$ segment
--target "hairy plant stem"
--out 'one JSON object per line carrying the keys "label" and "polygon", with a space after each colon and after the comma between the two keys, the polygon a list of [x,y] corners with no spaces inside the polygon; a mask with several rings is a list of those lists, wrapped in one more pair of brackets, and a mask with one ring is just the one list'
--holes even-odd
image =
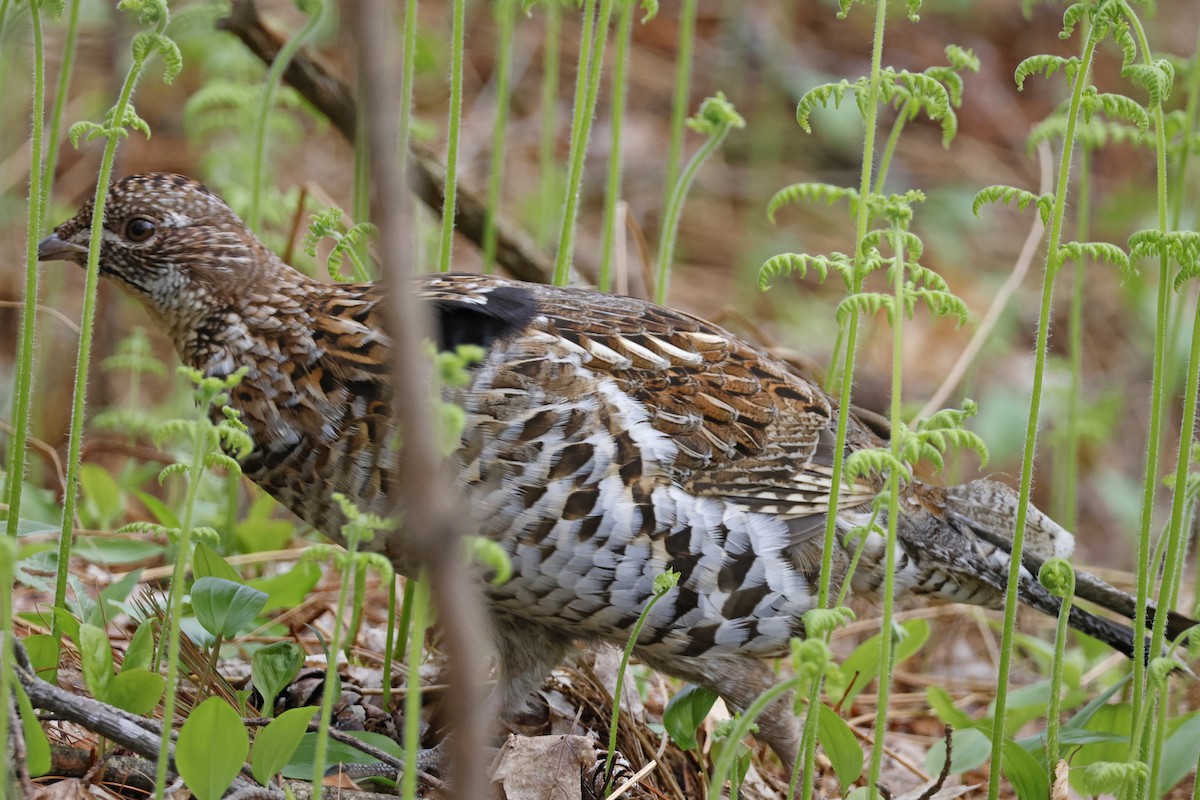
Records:
{"label": "hairy plant stem", "polygon": [[[1142,744],[1140,740],[1141,721],[1145,713],[1146,669],[1145,619],[1150,590],[1150,549],[1161,446],[1163,407],[1166,378],[1166,338],[1170,325],[1170,309],[1169,294],[1171,282],[1169,258],[1165,250],[1160,256],[1151,394],[1137,556],[1137,583],[1134,618],[1131,623],[1134,632],[1132,693],[1133,723],[1128,759],[1133,761],[1141,758]],[[1156,192],[1159,229],[1165,233],[1168,229],[1168,218],[1165,122],[1161,104],[1152,109],[1156,154]],[[1135,14],[1130,13],[1126,16],[1141,48],[1144,64],[1153,63],[1144,29]],[[1153,647],[1161,643],[1161,628],[1158,636]],[[1156,615],[1156,622],[1160,622],[1166,615]]]}
{"label": "hairy plant stem", "polygon": [[[365,566],[357,563],[358,536],[347,536],[346,551],[342,556],[345,562],[341,572],[339,590],[331,639],[328,649],[324,685],[327,689],[323,692],[313,762],[312,797],[323,797],[322,788],[325,772],[329,738],[328,734],[331,722],[333,706],[340,698],[340,681],[337,668],[338,654],[341,650],[344,631],[343,618],[351,590],[358,591],[360,571],[365,571]],[[338,692],[330,691],[329,687],[339,687]]]}
{"label": "hairy plant stem", "polygon": [[[134,58],[125,77],[117,102],[113,108],[113,129],[105,134],[106,143],[101,159],[90,227],[91,232],[85,278],[68,442],[67,465],[57,566],[54,608],[65,608],[69,561],[81,466],[84,415],[96,305],[101,238],[104,208],[116,153],[121,137],[118,132],[129,108],[133,92],[145,65],[147,56]],[[56,614],[52,624],[52,634],[57,642],[63,633]],[[162,34],[168,22],[165,17],[159,23],[157,32]]]}
{"label": "hairy plant stem", "polygon": [[611,139],[602,228],[603,241],[597,287],[602,291],[610,291],[612,280],[612,265],[617,237],[617,208],[620,197],[623,162],[622,143],[622,133],[627,91],[628,51],[631,37],[633,14],[637,4],[635,0],[622,0],[616,39],[612,96],[611,101]]}
{"label": "hairy plant stem", "polygon": [[900,224],[893,220],[892,227],[893,273],[892,348],[892,367],[890,423],[893,434],[890,441],[893,463],[892,471],[888,478],[888,506],[884,580],[882,595],[881,637],[874,742],[872,747],[868,779],[867,797],[874,799],[882,765],[890,691],[896,641],[893,618],[895,590],[896,552],[898,545],[899,493],[902,476],[899,465],[903,462],[901,430],[903,425],[902,410],[902,385],[904,297],[905,247]]}
{"label": "hairy plant stem", "polygon": [[[1083,308],[1085,288],[1085,267],[1077,262],[1073,267],[1073,282],[1068,327],[1068,336],[1070,375],[1066,416],[1066,433],[1057,470],[1063,475],[1061,489],[1057,494],[1061,498],[1060,515],[1064,527],[1069,531],[1076,530],[1078,505],[1077,494],[1080,447],[1080,416],[1082,412]],[[1090,203],[1090,176],[1091,154],[1090,145],[1083,144],[1080,150],[1078,182],[1076,193],[1076,240],[1089,241]]]}
{"label": "hairy plant stem", "polygon": [[[19,327],[14,383],[16,388],[12,414],[13,434],[7,474],[7,510],[6,531],[9,536],[17,536],[28,448],[36,324],[39,273],[37,251],[43,217],[42,202],[44,191],[42,186],[43,124],[45,97],[45,59],[40,4],[29,0],[34,68],[33,82],[31,164],[27,219],[25,293]],[[4,695],[0,714],[8,714],[8,695]]]}
{"label": "hairy plant stem", "polygon": [[497,0],[493,10],[497,20],[497,59],[495,69],[495,114],[493,129],[491,164],[487,192],[487,211],[484,222],[483,265],[484,273],[494,272],[497,236],[495,217],[499,209],[504,164],[508,110],[510,103],[510,90],[512,55],[512,45],[516,8],[514,0]]}
{"label": "hairy plant stem", "polygon": [[577,77],[570,152],[568,181],[553,280],[553,285],[562,286],[568,282],[573,256],[575,229],[586,154],[598,96],[601,70],[610,18],[615,0],[600,0],[598,19],[593,19],[596,0],[587,0],[581,45],[579,72]]}
{"label": "hairy plant stem", "polygon": [[[832,558],[837,542],[837,515],[845,461],[845,449],[852,396],[854,363],[856,358],[859,314],[851,313],[845,328],[840,387],[828,509],[823,542],[817,608],[828,608],[832,578]],[[868,205],[874,171],[874,151],[877,127],[887,0],[877,0],[867,100],[865,106],[863,158],[860,180],[855,232],[855,272],[852,293],[862,292],[866,272],[861,266],[864,255],[861,250],[870,223]],[[804,800],[809,800],[813,796],[817,715],[814,710],[820,697],[822,679],[818,675],[811,683],[808,694],[809,702],[802,734],[803,776],[800,783]]]}
{"label": "hairy plant stem", "polygon": [[326,0],[314,0],[316,8],[299,32],[285,43],[272,63],[265,78],[255,131],[252,163],[250,204],[245,222],[250,229],[259,231],[262,221],[262,203],[266,156],[267,131],[270,113],[274,105],[274,99],[284,72],[296,53],[321,25],[325,14]]}
{"label": "hairy plant stem", "polygon": [[1005,739],[1004,724],[1016,620],[1017,592],[1032,483],[1034,460],[1046,361],[1051,305],[1055,277],[1061,266],[1060,248],[1077,120],[1079,114],[1083,92],[1096,44],[1095,35],[1089,31],[1073,83],[1049,229],[1049,235],[1034,356],[1035,360],[1025,438],[1015,526],[1012,542],[1000,648],[991,747],[991,762],[989,771],[988,800],[997,800],[1000,786],[1003,744]]}
{"label": "hairy plant stem", "polygon": [[163,800],[167,779],[178,685],[181,644],[180,620],[185,579],[191,555],[191,543],[193,515],[203,471],[208,442],[202,434],[200,424],[195,424],[192,437],[192,460],[187,473],[188,486],[185,498],[184,513],[177,541],[177,549],[169,589],[166,670],[160,743],[155,775],[155,800]]}
{"label": "hairy plant stem", "polygon": [[688,115],[690,79],[692,67],[697,10],[697,0],[684,0],[680,9],[678,42],[676,52],[676,67],[670,126],[669,143],[664,180],[663,208],[667,207],[682,164],[682,155],[685,121]]}
{"label": "hairy plant stem", "polygon": [[[403,24],[403,41],[401,79],[401,92],[398,125],[398,170],[402,178],[407,179],[407,166],[409,151],[413,89],[415,68],[418,0],[406,0]],[[419,249],[421,240],[414,232],[414,247]]]}
{"label": "hairy plant stem", "polygon": [[440,272],[450,271],[451,265],[457,185],[457,165],[461,124],[463,67],[465,52],[465,0],[454,0],[453,7],[451,78],[448,119],[446,173],[438,267]]}
{"label": "hairy plant stem", "polygon": [[420,747],[420,718],[421,702],[420,669],[425,633],[429,620],[428,616],[430,600],[427,576],[423,575],[416,581],[406,581],[405,596],[405,611],[409,616],[407,659],[407,689],[404,701],[404,736],[402,742],[404,750],[404,772],[402,778],[402,794],[405,800],[415,800],[417,787],[417,758]]}
{"label": "hairy plant stem", "polygon": [[538,223],[538,240],[542,246],[549,246],[555,224],[555,211],[557,206],[547,201],[552,196],[558,169],[556,154],[557,136],[557,98],[560,55],[560,39],[562,12],[559,2],[545,3],[546,22],[543,47],[539,151],[539,196],[540,211]]}
{"label": "hairy plant stem", "polygon": [[50,194],[57,165],[62,122],[66,107],[77,42],[81,0],[70,0],[67,15],[67,26],[64,36],[61,65],[56,86],[56,92],[49,125],[42,176],[40,211],[43,214],[38,226],[44,225]]}

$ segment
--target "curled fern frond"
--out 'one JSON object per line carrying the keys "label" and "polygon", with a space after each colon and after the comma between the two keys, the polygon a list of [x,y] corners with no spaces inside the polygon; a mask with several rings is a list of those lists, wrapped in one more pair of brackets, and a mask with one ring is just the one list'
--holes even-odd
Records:
{"label": "curled fern frond", "polygon": [[853,270],[853,265],[849,257],[841,253],[835,253],[828,256],[814,256],[807,254],[785,253],[774,256],[762,264],[758,271],[758,284],[760,289],[767,290],[774,278],[798,272],[802,279],[806,277],[810,267],[816,271],[822,283],[826,279],[830,270],[835,269],[843,273]]}
{"label": "curled fern frond", "polygon": [[1038,54],[1024,59],[1018,66],[1014,74],[1014,78],[1019,91],[1023,89],[1025,78],[1040,73],[1049,78],[1060,69],[1064,69],[1070,79],[1079,65],[1078,57],[1063,57],[1044,54]]}
{"label": "curled fern frond", "polygon": [[853,480],[873,474],[887,475],[893,473],[899,473],[904,481],[911,479],[911,470],[908,464],[896,457],[889,448],[865,448],[853,452],[846,457],[844,469],[848,480]]}
{"label": "curled fern frond", "polygon": [[863,238],[864,245],[877,248],[892,248],[896,236],[900,237],[906,259],[911,262],[919,260],[923,253],[923,243],[919,236],[908,230],[895,231],[891,229],[876,229],[867,233]]}
{"label": "curled fern frond", "polygon": [[852,210],[856,210],[859,196],[857,190],[826,183],[816,182],[802,182],[787,186],[777,192],[768,203],[767,212],[768,220],[775,222],[775,214],[782,206],[803,201],[818,201],[830,205],[839,200],[846,199],[851,203]]}
{"label": "curled fern frond", "polygon": [[880,310],[886,310],[890,322],[894,323],[894,298],[889,294],[874,292],[861,292],[848,295],[837,306],[835,312],[835,319],[839,325],[845,324],[853,313],[866,316],[877,314]]}
{"label": "curled fern frond", "polygon": [[844,98],[847,91],[859,88],[858,84],[852,84],[844,79],[837,83],[828,83],[815,87],[804,94],[798,103],[796,115],[797,123],[807,133],[812,133],[811,126],[809,121],[812,113],[819,107],[828,107],[831,101],[835,108],[839,107]]}
{"label": "curled fern frond", "polygon": [[1164,59],[1159,59],[1151,64],[1132,64],[1122,69],[1122,75],[1148,92],[1148,107],[1161,106],[1169,96],[1173,88],[1174,70],[1170,62]]}
{"label": "curled fern frond", "polygon": [[1007,205],[1015,203],[1018,209],[1022,211],[1033,201],[1042,213],[1043,221],[1047,220],[1053,205],[1053,195],[1049,193],[1039,196],[1029,191],[1006,185],[992,185],[983,188],[976,195],[972,204],[972,210],[976,217],[984,204],[998,202]]}
{"label": "curled fern frond", "polygon": [[1127,279],[1135,276],[1129,257],[1121,248],[1114,244],[1103,242],[1085,242],[1071,241],[1060,246],[1055,261],[1055,268],[1060,268],[1068,260],[1078,261],[1087,258],[1098,262],[1102,261],[1117,266],[1123,278]]}

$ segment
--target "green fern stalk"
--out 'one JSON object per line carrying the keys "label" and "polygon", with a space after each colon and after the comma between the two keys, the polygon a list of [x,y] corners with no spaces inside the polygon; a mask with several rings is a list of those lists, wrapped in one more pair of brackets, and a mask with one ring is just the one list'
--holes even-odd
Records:
{"label": "green fern stalk", "polygon": [[573,257],[575,228],[585,160],[597,102],[603,58],[614,0],[600,0],[598,19],[592,20],[595,0],[586,2],[580,60],[580,71],[577,78],[569,163],[568,180],[553,281],[556,286],[567,285]]}
{"label": "green fern stalk", "polygon": [[[1134,619],[1132,625],[1134,631],[1133,666],[1133,724],[1129,755],[1130,761],[1141,758],[1140,719],[1145,712],[1146,671],[1145,620],[1151,582],[1149,554],[1161,447],[1163,408],[1166,373],[1166,334],[1170,325],[1169,311],[1170,261],[1164,250],[1160,255],[1158,290],[1156,300],[1156,320],[1151,392],[1137,560],[1137,583]],[[1159,228],[1165,234],[1168,230],[1168,212],[1165,121],[1161,104],[1156,104],[1152,110],[1155,139],[1157,220]],[[1130,12],[1126,16],[1137,39],[1145,64],[1152,64],[1152,55],[1144,30],[1136,16]],[[1160,631],[1155,647],[1162,641]]]}
{"label": "green fern stalk", "polygon": [[264,82],[254,137],[254,152],[251,164],[251,191],[249,208],[245,222],[251,230],[258,230],[262,221],[262,203],[266,156],[266,145],[270,113],[274,105],[274,99],[285,71],[295,54],[312,36],[323,22],[326,6],[325,0],[304,0],[298,4],[308,18],[301,30],[284,44],[269,68]]}
{"label": "green fern stalk", "polygon": [[454,218],[456,209],[457,167],[461,122],[463,65],[465,52],[465,0],[454,0],[451,61],[451,80],[448,119],[448,144],[438,269],[442,272],[450,271],[454,229]]}
{"label": "green fern stalk", "polygon": [[[15,667],[13,612],[13,565],[17,562],[19,555],[16,537],[0,537],[0,698],[13,698],[14,671]],[[5,797],[10,789],[10,757],[0,758],[0,798]],[[0,714],[0,742],[9,742],[9,725],[13,715],[9,713],[10,702],[6,700],[4,712]]]}
{"label": "green fern stalk", "polygon": [[900,513],[900,484],[903,476],[899,467],[905,457],[902,451],[903,438],[897,433],[903,430],[902,397],[903,334],[905,270],[905,246],[899,222],[892,220],[893,273],[892,346],[892,366],[890,424],[893,433],[890,444],[894,464],[888,476],[888,505],[884,579],[882,601],[881,634],[875,729],[869,769],[867,797],[874,799],[882,766],[895,646],[894,610],[896,553],[898,542],[898,521]]}
{"label": "green fern stalk", "polygon": [[[40,221],[39,229],[45,222],[51,188],[56,171],[62,124],[66,106],[78,38],[78,30],[81,0],[70,0],[67,15],[67,26],[64,36],[62,56],[55,97],[51,113],[42,179],[41,210],[43,217]],[[2,30],[2,16],[0,16],[0,30]]]}
{"label": "green fern stalk", "polygon": [[697,9],[697,0],[683,0],[680,12],[678,41],[676,53],[676,68],[670,125],[669,143],[664,180],[663,208],[667,207],[681,167],[685,120],[688,116],[690,80],[692,68]]}
{"label": "green fern stalk", "polygon": [[602,291],[611,291],[612,270],[618,223],[616,211],[620,196],[623,163],[622,136],[627,90],[628,50],[631,38],[633,14],[637,0],[622,0],[616,39],[612,96],[611,101],[611,130],[610,153],[605,195],[605,203],[602,227],[603,241],[597,287]]}
{"label": "green fern stalk", "polygon": [[504,164],[508,111],[510,103],[510,92],[513,35],[516,11],[515,0],[497,0],[494,9],[497,25],[497,59],[495,69],[495,117],[493,125],[492,149],[484,232],[483,272],[490,274],[494,269],[497,233],[495,219],[499,209]]}
{"label": "green fern stalk", "polygon": [[16,374],[14,380],[16,387],[12,415],[13,432],[7,468],[7,515],[6,531],[9,536],[16,536],[19,520],[29,435],[37,303],[39,279],[37,249],[43,216],[42,201],[45,191],[42,187],[43,125],[45,98],[45,62],[40,2],[29,2],[34,63],[30,186],[27,221],[25,293],[18,333],[19,346],[15,366]]}
{"label": "green fern stalk", "polygon": [[[845,461],[845,447],[852,394],[854,364],[856,357],[859,314],[851,314],[845,327],[844,346],[840,372],[841,380],[829,499],[818,588],[817,608],[828,608],[832,573],[832,556],[837,545],[836,536],[837,515]],[[882,65],[882,56],[887,6],[886,0],[877,0],[868,93],[865,106],[863,155],[855,233],[855,265],[862,259],[861,245],[867,234],[870,221],[867,202],[872,184]],[[821,680],[819,676],[812,681],[809,693],[809,710],[805,717],[802,739],[805,748],[801,755],[804,770],[800,785],[804,800],[811,800],[815,781],[815,755],[817,715],[814,710],[819,701]],[[856,268],[851,293],[862,292],[864,276],[863,270]]]}
{"label": "green fern stalk", "polygon": [[402,778],[402,795],[405,800],[417,800],[417,758],[420,747],[420,721],[421,701],[420,668],[424,644],[425,632],[429,623],[430,597],[426,575],[415,581],[406,581],[405,596],[405,613],[409,614],[406,694],[404,700],[404,732],[402,743],[404,750],[404,770]]}
{"label": "green fern stalk", "polygon": [[547,201],[553,194],[558,167],[556,155],[557,143],[557,96],[560,58],[561,6],[557,0],[545,3],[546,19],[542,66],[539,149],[539,189],[540,211],[538,223],[538,240],[543,247],[549,245],[555,224],[556,206]]}
{"label": "green fern stalk", "polygon": [[[403,44],[402,61],[398,156],[400,160],[399,169],[401,175],[406,175],[409,155],[409,143],[411,135],[411,124],[413,89],[415,69],[418,0],[406,0],[403,27]],[[420,240],[416,235],[414,221],[414,243],[419,246]]]}
{"label": "green fern stalk", "polygon": [[988,793],[988,800],[998,800],[1000,786],[1003,744],[1005,739],[1004,724],[1016,621],[1017,592],[1032,483],[1034,458],[1043,389],[1051,306],[1055,277],[1061,265],[1059,250],[1061,242],[1072,155],[1075,143],[1075,131],[1084,88],[1097,42],[1093,32],[1089,32],[1073,82],[1050,222],[1046,266],[1044,270],[1031,394],[1024,446],[1017,513],[1010,555],[1010,563],[999,658],[997,691],[994,703],[994,725],[992,735]]}

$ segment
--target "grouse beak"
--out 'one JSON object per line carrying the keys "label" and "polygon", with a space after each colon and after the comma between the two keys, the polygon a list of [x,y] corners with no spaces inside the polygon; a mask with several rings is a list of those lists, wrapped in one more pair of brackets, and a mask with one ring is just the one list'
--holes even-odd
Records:
{"label": "grouse beak", "polygon": [[86,256],[88,248],[82,245],[60,238],[57,233],[53,233],[40,241],[38,247],[38,261],[54,261],[65,260],[80,263]]}

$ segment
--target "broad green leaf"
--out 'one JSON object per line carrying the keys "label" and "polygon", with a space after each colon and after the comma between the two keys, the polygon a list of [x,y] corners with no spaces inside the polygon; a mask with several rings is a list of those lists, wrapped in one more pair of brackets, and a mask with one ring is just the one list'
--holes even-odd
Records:
{"label": "broad green leaf", "polygon": [[819,714],[817,736],[823,750],[833,766],[842,787],[848,787],[862,775],[864,757],[861,745],[847,723],[835,712],[823,703],[817,703],[817,710]]}
{"label": "broad green leaf", "polygon": [[121,672],[137,669],[148,669],[152,662],[154,650],[153,627],[153,621],[147,618],[139,624],[126,649],[122,663]]}
{"label": "broad green leaf", "polygon": [[109,529],[122,515],[124,510],[120,487],[112,476],[102,467],[97,464],[86,463],[81,466],[80,481],[85,500],[84,509],[97,529]]}
{"label": "broad green leaf", "polygon": [[943,687],[934,685],[927,688],[927,701],[940,720],[956,729],[965,729],[973,726],[973,721],[966,713],[957,708],[949,694]]}
{"label": "broad green leaf", "polygon": [[104,565],[120,565],[145,561],[161,555],[165,550],[165,546],[157,542],[130,538],[115,538],[92,536],[79,536],[76,541],[71,553],[92,562]]}
{"label": "broad green leaf", "polygon": [[[317,732],[304,734],[289,763],[280,771],[284,778],[311,779],[315,762],[315,747]],[[332,770],[338,764],[378,764],[378,760],[351,745],[332,740],[327,743],[326,762]],[[360,731],[348,731],[347,733],[378,748],[399,759],[403,757],[403,751],[398,743],[384,735]]]}
{"label": "broad green leaf", "polygon": [[124,670],[113,677],[109,685],[106,702],[133,714],[145,715],[154,709],[162,695],[165,685],[165,678],[161,675],[143,668]]}
{"label": "broad green leaf", "polygon": [[305,656],[303,650],[293,642],[282,641],[270,644],[256,650],[251,657],[251,676],[253,684],[263,699],[263,713],[267,716],[274,716],[274,699],[295,677],[303,665]]}
{"label": "broad green leaf", "polygon": [[1044,800],[1050,795],[1049,777],[1047,769],[1041,765],[1035,757],[1011,739],[1005,739],[1002,746],[1002,766],[1004,774],[1008,778],[1020,800]]}
{"label": "broad green leaf", "polygon": [[191,604],[197,620],[211,635],[231,638],[245,628],[262,610],[267,599],[267,594],[240,583],[217,577],[203,577],[194,582],[191,592]]}
{"label": "broad green leaf", "polygon": [[45,676],[56,669],[59,650],[57,640],[49,634],[37,634],[28,636],[21,640],[27,652],[31,665],[36,673],[44,679],[49,679]]}
{"label": "broad green leaf", "polygon": [[103,702],[108,702],[108,691],[113,675],[113,655],[107,633],[102,629],[90,624],[82,624],[79,628],[78,643],[85,682],[93,697]]}
{"label": "broad green leaf", "polygon": [[138,489],[133,489],[132,492],[154,517],[156,522],[164,527],[177,529],[182,527],[180,520],[173,510],[165,503],[157,497]]}
{"label": "broad green leaf", "polygon": [[[991,743],[989,737],[977,728],[972,727],[960,730],[954,730],[952,736],[952,756],[951,773],[958,774],[977,768],[989,759],[991,752]],[[945,741],[941,740],[932,746],[926,756],[925,762],[927,771],[931,774],[939,774],[945,761]]]}
{"label": "broad green leaf", "polygon": [[240,585],[244,581],[234,568],[230,565],[210,546],[203,542],[197,543],[193,552],[192,570],[196,579],[208,577],[222,578]]}
{"label": "broad green leaf", "polygon": [[663,712],[663,724],[669,736],[681,749],[690,750],[697,747],[696,732],[713,706],[718,696],[712,691],[694,684],[689,684],[671,698]]}
{"label": "broad green leaf", "polygon": [[300,743],[310,722],[319,709],[315,707],[301,707],[287,710],[258,733],[255,739],[251,758],[252,772],[256,780],[265,787],[271,778],[288,764]]}
{"label": "broad green leaf", "polygon": [[294,608],[306,600],[309,593],[321,577],[320,567],[312,561],[299,561],[290,571],[277,575],[248,581],[248,585],[267,593],[268,599],[263,610],[269,611],[279,608]]}
{"label": "broad green leaf", "polygon": [[1159,796],[1164,795],[1196,768],[1197,761],[1200,756],[1200,712],[1192,712],[1167,724],[1176,726],[1165,741],[1159,766],[1158,784]]}
{"label": "broad green leaf", "polygon": [[31,777],[39,777],[48,773],[52,767],[51,748],[47,737],[36,715],[24,688],[20,683],[16,681],[14,688],[18,703],[25,743],[27,769]]}
{"label": "broad green leaf", "polygon": [[[847,705],[877,677],[880,658],[880,635],[876,634],[864,642],[842,663],[837,671],[827,680],[826,695],[835,706]],[[912,619],[899,626],[906,633],[896,645],[894,662],[897,666],[917,652],[930,635],[930,624],[924,619]]]}
{"label": "broad green leaf", "polygon": [[176,747],[176,765],[180,775],[197,800],[219,800],[238,775],[249,752],[249,739],[246,729],[237,713],[222,698],[210,697],[193,710],[181,728]]}

